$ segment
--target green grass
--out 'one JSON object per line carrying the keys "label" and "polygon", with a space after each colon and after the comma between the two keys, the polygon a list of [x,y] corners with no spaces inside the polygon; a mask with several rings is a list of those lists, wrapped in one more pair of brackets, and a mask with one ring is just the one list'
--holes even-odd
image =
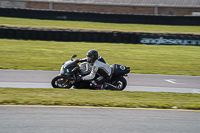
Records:
{"label": "green grass", "polygon": [[45,70],[59,70],[63,62],[70,59],[72,54],[76,54],[79,56],[76,58],[85,58],[87,51],[91,49],[95,49],[98,50],[100,55],[104,57],[105,59],[110,65],[114,63],[126,65],[131,67],[131,73],[143,73],[160,74],[183,75],[196,75],[200,76],[200,47],[192,46],[175,46],[155,45],[127,44],[105,43],[97,43],[75,42],[65,42],[43,41],[34,41],[16,40],[0,39],[0,69],[22,69]]}
{"label": "green grass", "polygon": [[161,25],[157,25],[137,24],[127,24],[107,23],[94,22],[76,21],[68,21],[48,20],[30,19],[16,18],[4,17],[0,17],[0,26],[22,27],[41,28],[48,28],[52,29],[53,28],[64,29],[91,30],[100,30],[115,31],[142,32],[152,32],[171,33],[185,33],[200,34],[200,26],[179,26]]}
{"label": "green grass", "polygon": [[[116,63],[126,65],[131,67],[131,72],[136,73],[168,74],[179,75],[195,75],[200,76],[200,47],[190,46],[165,46],[130,44],[102,43],[69,42],[39,41],[33,41],[0,39],[0,69],[23,69],[46,70],[59,70],[63,62],[70,59],[72,54],[77,54],[79,58],[84,58],[88,50],[95,49],[99,51],[100,55],[104,57],[106,61],[110,64]],[[84,106],[95,106],[116,107],[139,108],[139,107],[146,108],[162,108],[166,109],[175,106],[184,109],[200,109],[199,94],[162,93],[146,92],[129,92],[107,91],[79,90],[49,89],[34,89],[4,88],[0,88],[0,104],[21,104],[32,105],[36,104],[43,105],[56,105],[69,106],[73,105]],[[29,19],[0,17],[0,26],[17,27],[43,28],[54,29],[65,29],[88,30],[96,30],[136,32],[138,31],[143,32],[182,33],[187,33],[200,34],[200,26],[178,26],[156,25],[128,24],[101,23],[95,22],[63,21]]]}
{"label": "green grass", "polygon": [[24,88],[26,89],[14,88],[0,88],[0,104],[15,104],[20,105],[18,104],[33,105],[51,105],[74,106],[82,106],[115,107],[138,108],[154,108],[169,109],[176,105],[180,109],[191,109],[200,110],[200,102],[199,100],[200,94],[192,94],[170,93],[166,93],[158,92],[160,93],[150,92],[139,92],[107,91],[85,90],[51,89],[32,89]]}

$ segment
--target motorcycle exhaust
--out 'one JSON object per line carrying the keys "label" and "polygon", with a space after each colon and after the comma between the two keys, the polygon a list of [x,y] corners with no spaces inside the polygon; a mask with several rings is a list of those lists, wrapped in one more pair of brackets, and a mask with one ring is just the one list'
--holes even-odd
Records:
{"label": "motorcycle exhaust", "polygon": [[118,89],[117,88],[117,87],[113,85],[108,83],[104,83],[105,87],[106,88],[114,90]]}

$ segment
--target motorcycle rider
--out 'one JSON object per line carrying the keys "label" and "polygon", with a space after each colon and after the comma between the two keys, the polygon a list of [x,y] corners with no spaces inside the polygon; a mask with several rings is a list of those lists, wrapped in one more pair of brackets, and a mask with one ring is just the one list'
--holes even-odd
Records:
{"label": "motorcycle rider", "polygon": [[[90,74],[85,76],[81,77],[81,80],[86,80],[90,81],[90,86],[94,88],[100,89],[104,89],[104,87],[103,83],[104,83],[110,80],[111,72],[111,68],[109,64],[105,62],[105,61],[102,57],[98,55],[98,51],[96,50],[89,50],[87,53],[86,58],[87,62],[88,62],[92,65],[92,69]],[[85,60],[83,58],[83,60],[81,62]],[[98,74],[98,78],[97,76]]]}

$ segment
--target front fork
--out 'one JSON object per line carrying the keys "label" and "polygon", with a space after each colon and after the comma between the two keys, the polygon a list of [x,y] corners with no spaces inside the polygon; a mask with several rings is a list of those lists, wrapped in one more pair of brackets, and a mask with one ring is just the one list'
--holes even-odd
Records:
{"label": "front fork", "polygon": [[75,75],[72,75],[68,76],[70,75],[65,76],[67,75],[57,74],[60,76],[64,78],[65,79],[64,84],[68,84],[67,83],[72,85],[76,82],[76,78]]}

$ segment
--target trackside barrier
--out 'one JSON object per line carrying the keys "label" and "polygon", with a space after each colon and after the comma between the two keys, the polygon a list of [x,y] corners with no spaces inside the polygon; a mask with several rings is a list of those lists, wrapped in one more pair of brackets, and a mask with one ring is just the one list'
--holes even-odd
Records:
{"label": "trackside barrier", "polygon": [[138,39],[139,37],[139,43],[143,44],[147,44],[164,45],[187,45],[200,46],[200,35],[183,34],[155,34],[147,33],[145,34],[139,34]]}
{"label": "trackside barrier", "polygon": [[172,16],[152,15],[143,15],[123,14],[101,13],[97,13],[79,12],[59,11],[53,10],[24,9],[16,8],[6,8],[0,7],[0,16],[9,17],[31,18],[34,19],[45,19],[58,20],[87,21],[100,22],[119,23],[130,23],[145,24],[149,24],[178,25],[200,25],[200,16]]}
{"label": "trackside barrier", "polygon": [[145,44],[164,45],[187,45],[200,46],[200,35],[184,34],[158,34],[150,33],[128,32],[105,32],[85,31],[63,30],[40,29],[14,28],[0,27],[0,38],[17,39],[34,40],[55,41],[61,41],[68,42],[66,41],[79,42],[101,42],[116,43],[120,43],[141,44]]}

